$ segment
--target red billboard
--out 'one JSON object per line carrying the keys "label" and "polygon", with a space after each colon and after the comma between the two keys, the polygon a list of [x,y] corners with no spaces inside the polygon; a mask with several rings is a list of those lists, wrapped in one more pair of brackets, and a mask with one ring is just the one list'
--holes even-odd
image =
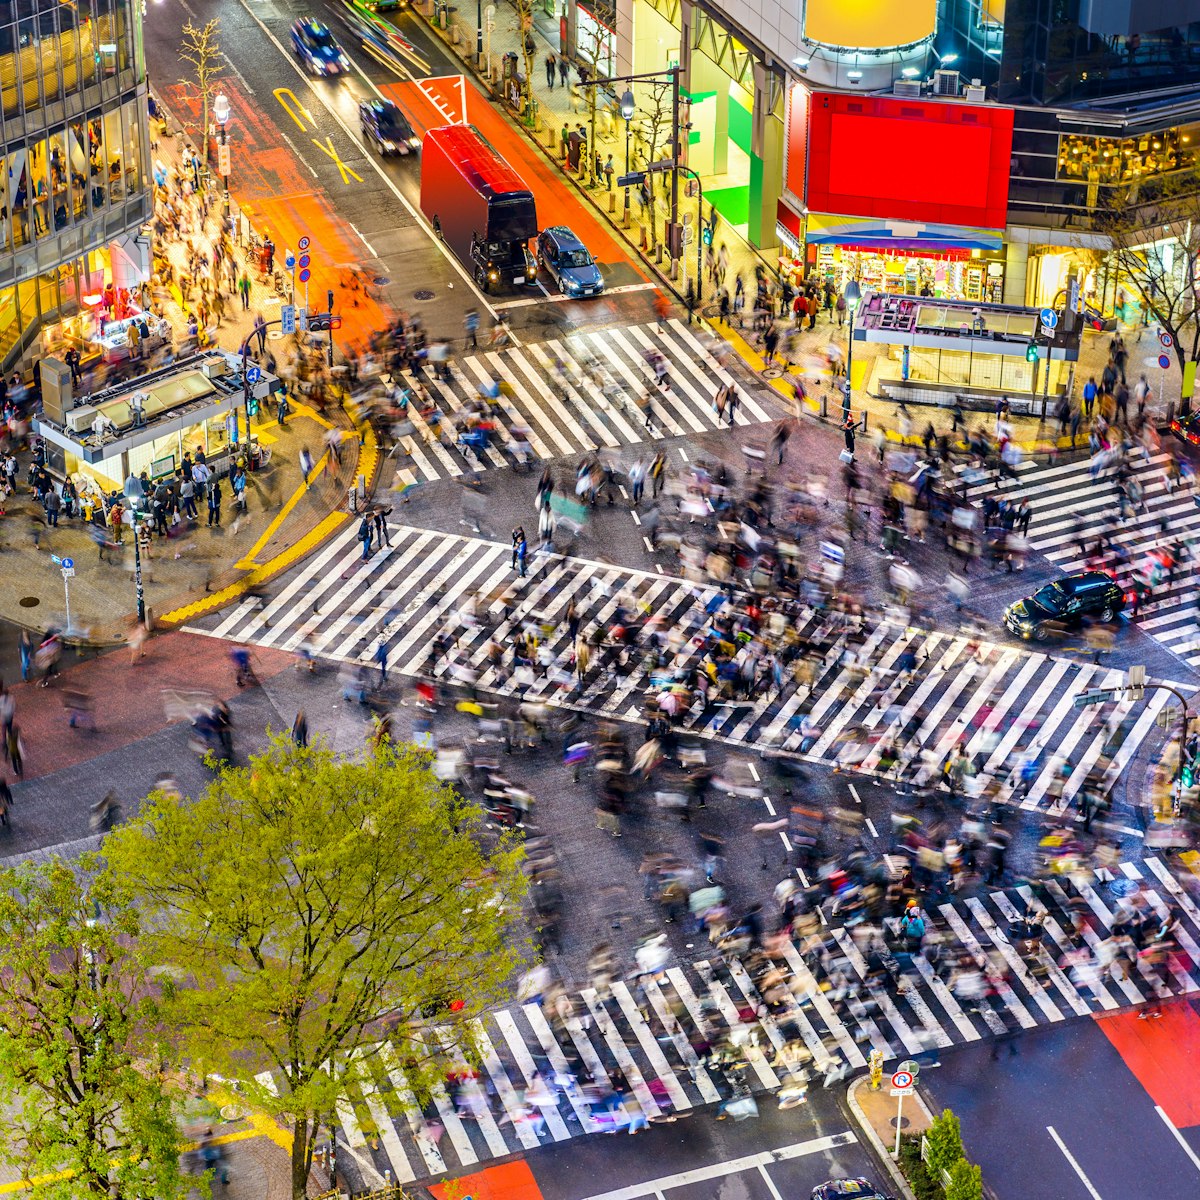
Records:
{"label": "red billboard", "polygon": [[1013,121],[1013,110],[991,105],[985,106],[832,93],[814,92],[809,103],[807,205],[811,211],[907,221],[1000,229],[1006,222]]}

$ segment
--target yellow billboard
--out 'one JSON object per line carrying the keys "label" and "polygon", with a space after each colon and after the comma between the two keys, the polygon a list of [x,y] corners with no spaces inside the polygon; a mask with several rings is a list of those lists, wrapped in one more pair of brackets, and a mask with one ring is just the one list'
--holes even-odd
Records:
{"label": "yellow billboard", "polygon": [[806,0],[804,35],[806,40],[831,46],[874,50],[911,44],[930,37],[936,30],[936,0]]}

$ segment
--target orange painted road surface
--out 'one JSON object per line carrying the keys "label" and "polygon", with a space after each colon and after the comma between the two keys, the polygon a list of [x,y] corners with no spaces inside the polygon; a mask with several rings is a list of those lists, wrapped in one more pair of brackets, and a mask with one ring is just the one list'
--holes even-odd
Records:
{"label": "orange painted road surface", "polygon": [[[296,252],[300,236],[310,237],[311,277],[307,284],[310,308],[325,311],[327,290],[334,289],[334,311],[344,318],[337,339],[342,345],[364,345],[372,333],[391,324],[389,316],[379,304],[351,285],[356,271],[371,274],[373,260],[362,241],[335,212],[325,193],[314,190],[292,151],[281,144],[277,129],[260,112],[255,98],[243,92],[235,79],[222,79],[222,87],[230,96],[231,106],[238,115],[237,152],[229,190],[260,237],[268,235],[276,246],[275,266],[282,271],[287,249]],[[193,93],[179,85],[165,85],[165,98],[172,111],[194,132],[200,124],[199,104]],[[303,303],[303,285],[297,284],[298,300]],[[263,313],[270,320],[279,314]]]}
{"label": "orange painted road surface", "polygon": [[566,184],[559,173],[530,145],[525,136],[513,129],[482,91],[459,75],[385,84],[382,90],[401,107],[419,134],[435,127],[466,121],[474,125],[493,147],[515,168],[534,192],[540,228],[561,224],[570,226],[601,264],[627,263],[635,269],[638,279],[646,279],[637,261]]}
{"label": "orange painted road surface", "polygon": [[469,1197],[473,1200],[542,1200],[542,1194],[527,1163],[523,1159],[488,1168],[475,1174],[459,1177],[441,1184],[432,1185],[429,1189],[437,1200],[460,1200],[464,1197]]}
{"label": "orange painted road surface", "polygon": [[1135,1010],[1097,1019],[1099,1027],[1152,1099],[1179,1129],[1200,1125],[1200,1076],[1195,1068],[1200,1059],[1200,1016],[1188,1002],[1178,1002],[1162,1006],[1162,1017],[1140,1020]]}

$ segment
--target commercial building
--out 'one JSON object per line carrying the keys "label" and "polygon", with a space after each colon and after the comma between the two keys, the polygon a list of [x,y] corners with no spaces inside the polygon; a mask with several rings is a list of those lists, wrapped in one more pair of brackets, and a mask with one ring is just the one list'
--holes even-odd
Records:
{"label": "commercial building", "polygon": [[[659,71],[678,62],[683,73],[687,162],[702,178],[705,199],[756,248],[807,271],[888,292],[1038,307],[1078,296],[1106,314],[1132,301],[1106,260],[1107,240],[1094,219],[1106,202],[1137,204],[1140,183],[1195,170],[1200,128],[1200,7],[1192,0],[760,0],[571,0],[563,0],[565,30],[577,40],[599,36],[618,75]],[[653,124],[654,90],[644,85],[637,95],[643,124]],[[670,138],[660,134],[655,149],[661,154]]]}
{"label": "commercial building", "polygon": [[14,363],[73,344],[83,347],[99,330],[95,312],[106,302],[109,316],[128,317],[128,292],[149,276],[149,240],[141,234],[152,214],[152,191],[147,124],[147,86],[141,34],[141,0],[22,0],[0,5],[0,148],[6,168],[0,176],[0,365],[10,370]]}
{"label": "commercial building", "polygon": [[121,489],[127,477],[145,473],[151,482],[174,475],[185,454],[201,451],[214,471],[231,453],[243,454],[249,441],[250,464],[256,466],[261,453],[255,443],[252,415],[282,385],[277,377],[256,367],[251,383],[242,376],[243,361],[238,354],[215,350],[182,359],[94,395],[76,397],[73,393],[70,370],[53,356],[43,360],[43,405],[33,429],[46,442],[48,467],[57,478],[71,478],[81,499],[105,496]]}

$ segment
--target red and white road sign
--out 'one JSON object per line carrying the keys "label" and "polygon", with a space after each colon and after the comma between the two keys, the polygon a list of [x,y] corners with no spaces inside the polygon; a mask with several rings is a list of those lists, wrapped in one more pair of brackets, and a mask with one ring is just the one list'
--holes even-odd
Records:
{"label": "red and white road sign", "polygon": [[891,1084],[894,1089],[901,1090],[908,1090],[912,1088],[914,1083],[914,1077],[910,1072],[901,1070],[894,1073],[891,1078]]}

